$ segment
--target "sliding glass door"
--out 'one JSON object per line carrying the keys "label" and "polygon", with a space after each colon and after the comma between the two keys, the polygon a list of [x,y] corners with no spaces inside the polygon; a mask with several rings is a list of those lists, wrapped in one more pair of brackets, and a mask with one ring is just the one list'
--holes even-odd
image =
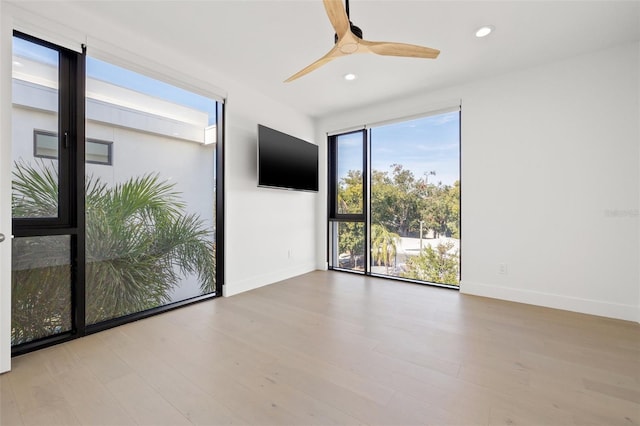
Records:
{"label": "sliding glass door", "polygon": [[[332,136],[330,140],[330,173],[332,184],[330,195],[330,205],[336,205],[330,211],[330,268],[341,270],[355,270],[368,274],[455,287],[460,282],[460,111],[456,110],[374,127],[355,133]],[[353,205],[353,197],[363,204],[361,217],[350,217],[352,222],[341,221],[341,205]],[[358,155],[347,155],[347,150],[340,146],[350,140],[349,153],[363,153],[359,164],[346,160]],[[356,268],[352,253],[363,260],[360,268]],[[361,249],[352,250],[350,244]],[[359,135],[357,142],[353,135]]]}
{"label": "sliding glass door", "polygon": [[172,308],[221,294],[222,254],[217,248],[221,237],[222,183],[222,103],[94,58],[16,32],[13,40],[12,179],[12,352],[16,354],[83,335]]}

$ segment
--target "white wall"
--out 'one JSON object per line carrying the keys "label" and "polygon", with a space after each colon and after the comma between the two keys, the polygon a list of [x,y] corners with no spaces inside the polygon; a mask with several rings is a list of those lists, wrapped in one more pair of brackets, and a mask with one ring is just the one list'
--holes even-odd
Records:
{"label": "white wall", "polygon": [[[316,265],[316,202],[319,194],[257,188],[256,165],[257,124],[260,123],[314,143],[314,125],[311,119],[295,110],[250,89],[234,79],[176,52],[167,52],[166,48],[135,34],[135,29],[117,28],[95,16],[85,15],[68,5],[44,2],[33,5],[25,2],[18,7],[1,2],[3,15],[2,34],[9,37],[14,25],[28,26],[40,30],[38,35],[50,35],[50,40],[55,42],[88,43],[88,53],[164,80],[204,94],[219,93],[222,87],[227,95],[225,152],[226,158],[225,181],[226,190],[225,267],[226,276],[224,294],[228,296],[313,270]],[[9,126],[11,105],[9,97],[11,73],[10,40],[2,40],[0,79],[2,90],[0,100],[1,134],[0,195],[2,199],[0,214],[2,228],[10,227],[10,212],[7,208],[10,188],[6,177],[11,144]],[[10,338],[8,319],[10,292],[9,264],[3,263],[0,292],[2,319],[0,326],[0,346],[3,371],[9,368]],[[74,16],[74,27],[69,26],[68,16]]]}
{"label": "white wall", "polygon": [[[640,302],[638,260],[640,255],[638,213],[640,189],[639,162],[639,61],[638,44],[634,43],[433,93],[426,93],[350,112],[343,112],[318,120],[317,140],[328,131],[424,112],[451,99],[462,99],[462,292],[636,321]],[[508,264],[508,275],[498,275],[499,263]],[[324,254],[320,241],[318,252],[319,262]]]}
{"label": "white wall", "polygon": [[255,93],[246,92],[229,99],[227,112],[226,133],[227,137],[226,168],[226,199],[227,205],[225,223],[226,237],[226,278],[225,295],[230,295],[311,271],[315,269],[315,244],[317,236],[313,229],[317,220],[315,200],[320,196],[316,193],[298,192],[256,187],[257,177],[257,129],[256,120],[262,124],[308,141],[314,142],[312,120],[291,114],[286,107],[275,104],[268,110]]}

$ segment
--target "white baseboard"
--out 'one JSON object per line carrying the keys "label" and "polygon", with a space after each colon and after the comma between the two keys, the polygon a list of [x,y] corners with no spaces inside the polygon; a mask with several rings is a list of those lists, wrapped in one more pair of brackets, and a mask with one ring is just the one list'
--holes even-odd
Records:
{"label": "white baseboard", "polygon": [[640,322],[640,306],[606,302],[596,300],[579,298],[555,294],[506,287],[467,281],[462,281],[460,288],[461,293],[541,306],[588,314],[636,322]]}
{"label": "white baseboard", "polygon": [[265,274],[256,275],[248,278],[237,281],[231,281],[226,283],[223,287],[223,296],[227,297],[231,296],[290,278],[308,273],[316,270],[316,266],[314,262],[307,262],[307,263],[296,265],[292,267],[269,272]]}

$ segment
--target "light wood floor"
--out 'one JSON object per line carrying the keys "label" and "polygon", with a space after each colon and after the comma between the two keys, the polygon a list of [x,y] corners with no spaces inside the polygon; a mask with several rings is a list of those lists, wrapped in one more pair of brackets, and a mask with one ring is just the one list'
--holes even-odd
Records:
{"label": "light wood floor", "polygon": [[360,424],[437,425],[640,425],[640,328],[639,324],[463,295],[454,291],[331,272],[316,272],[229,298],[212,300],[13,359],[13,371],[0,376],[1,425],[105,424],[110,425],[273,424],[300,425]]}

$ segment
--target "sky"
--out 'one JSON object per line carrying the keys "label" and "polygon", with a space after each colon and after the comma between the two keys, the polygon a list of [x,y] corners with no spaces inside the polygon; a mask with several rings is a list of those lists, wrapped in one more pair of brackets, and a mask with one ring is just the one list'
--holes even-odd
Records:
{"label": "sky", "polygon": [[[451,185],[460,178],[459,117],[459,112],[450,112],[377,127],[371,127],[371,169],[391,172],[391,164],[402,164],[405,169],[411,170],[417,179],[424,177],[425,173],[435,172],[435,176],[429,175],[427,180],[431,183],[441,182],[447,185]],[[338,148],[338,173],[340,177],[345,176],[350,169],[362,169],[362,138],[360,132],[339,137]]]}
{"label": "sky", "polygon": [[212,99],[196,94],[180,88],[123,68],[107,63],[91,57],[87,55],[86,68],[87,77],[107,82],[132,90],[195,109],[201,111],[207,112],[209,117],[209,125],[215,124],[216,118],[216,101]]}
{"label": "sky", "polygon": [[[209,125],[215,124],[216,118],[216,101],[211,99],[126,69],[108,63],[88,56],[86,60],[86,77],[103,81],[161,99],[189,107],[201,111],[207,112],[209,117]],[[55,66],[58,64],[58,52],[14,36],[13,43],[14,55]]]}

